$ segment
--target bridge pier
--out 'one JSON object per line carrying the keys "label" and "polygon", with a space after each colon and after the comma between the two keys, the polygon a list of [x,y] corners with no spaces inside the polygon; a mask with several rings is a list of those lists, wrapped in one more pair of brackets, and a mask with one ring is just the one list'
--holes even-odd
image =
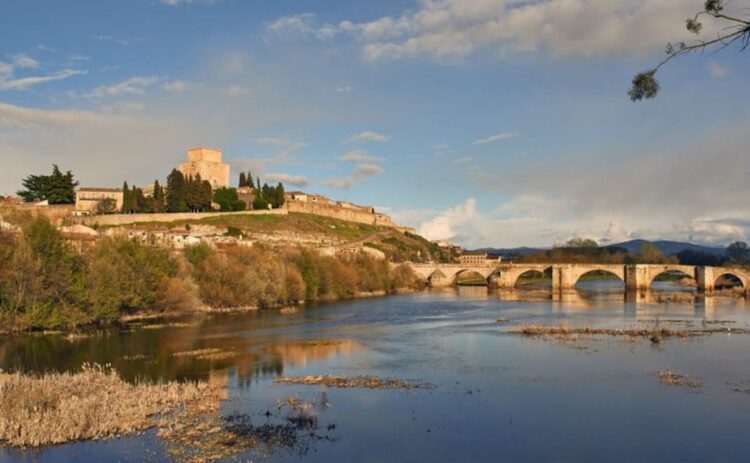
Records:
{"label": "bridge pier", "polygon": [[552,291],[571,291],[575,289],[576,282],[573,273],[571,264],[565,264],[561,265],[552,265]]}
{"label": "bridge pier", "polygon": [[650,280],[649,269],[647,265],[635,264],[625,265],[625,279],[626,289],[629,291],[644,291],[649,289],[651,281]]}
{"label": "bridge pier", "polygon": [[703,267],[696,267],[696,271],[695,278],[696,279],[698,292],[710,294],[714,291],[715,281],[714,269],[711,267],[701,266]]}

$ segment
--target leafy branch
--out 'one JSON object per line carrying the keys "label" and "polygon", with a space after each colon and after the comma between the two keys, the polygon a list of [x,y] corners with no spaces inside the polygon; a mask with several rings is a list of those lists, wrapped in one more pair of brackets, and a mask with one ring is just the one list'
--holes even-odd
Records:
{"label": "leafy branch", "polygon": [[677,57],[695,51],[704,51],[716,47],[717,51],[727,47],[739,41],[741,45],[740,51],[744,51],[750,44],[750,20],[724,13],[724,8],[727,3],[723,0],[705,0],[704,9],[686,21],[686,29],[693,34],[699,34],[703,27],[702,18],[708,16],[727,24],[715,39],[706,41],[700,40],[690,44],[682,42],[667,45],[666,49],[667,57],[650,70],[636,74],[632,81],[632,85],[628,93],[631,101],[654,98],[658,93],[661,87],[655,77],[656,72],[663,66]]}

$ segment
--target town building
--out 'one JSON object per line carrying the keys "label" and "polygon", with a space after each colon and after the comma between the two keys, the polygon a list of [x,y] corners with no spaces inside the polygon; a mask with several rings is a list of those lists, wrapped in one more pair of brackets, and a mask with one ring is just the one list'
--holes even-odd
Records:
{"label": "town building", "polygon": [[196,147],[188,150],[187,155],[187,162],[180,165],[179,170],[184,176],[196,178],[199,174],[201,179],[209,182],[214,190],[220,188],[226,188],[230,186],[230,165],[222,162],[222,151],[219,149],[204,147]]}
{"label": "town building", "polygon": [[467,251],[459,256],[459,263],[463,265],[483,265],[496,264],[501,262],[503,260],[500,256],[492,254],[482,251]]}
{"label": "town building", "polygon": [[120,211],[123,205],[124,195],[122,189],[106,188],[81,188],[76,191],[76,197],[75,212],[80,214],[82,213],[86,214],[95,213],[100,203],[105,200],[110,199],[114,201],[114,211]]}

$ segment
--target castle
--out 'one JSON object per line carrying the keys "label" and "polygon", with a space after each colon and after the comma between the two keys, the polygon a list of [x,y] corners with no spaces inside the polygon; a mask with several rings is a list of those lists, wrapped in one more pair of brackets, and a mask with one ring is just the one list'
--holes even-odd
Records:
{"label": "castle", "polygon": [[203,147],[196,147],[188,150],[187,154],[188,158],[187,162],[180,165],[178,170],[186,177],[196,177],[200,175],[201,179],[209,182],[214,190],[220,188],[226,188],[230,186],[230,165],[222,162],[222,151],[219,149]]}

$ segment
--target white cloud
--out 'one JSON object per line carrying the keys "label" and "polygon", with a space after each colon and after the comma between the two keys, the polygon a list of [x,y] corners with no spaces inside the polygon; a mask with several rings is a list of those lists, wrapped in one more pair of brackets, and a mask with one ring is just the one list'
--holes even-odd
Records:
{"label": "white cloud", "polygon": [[[493,50],[500,54],[544,51],[557,56],[637,55],[655,52],[671,41],[694,39],[685,29],[683,19],[694,14],[699,8],[693,0],[543,0],[419,0],[417,9],[409,11],[398,17],[382,17],[372,21],[360,23],[342,21],[338,25],[318,24],[314,15],[309,13],[281,18],[267,27],[273,32],[325,38],[344,33],[352,35],[362,46],[363,57],[369,61],[396,59],[425,54],[439,59],[467,55],[483,49]],[[710,21],[706,21],[704,33],[707,38],[715,32]]]}
{"label": "white cloud", "polygon": [[369,142],[373,142],[384,143],[390,141],[391,137],[389,136],[372,131],[365,131],[354,135],[349,138],[345,141],[346,143]]}
{"label": "white cloud", "polygon": [[455,159],[454,158],[452,162],[458,164],[471,162],[473,158],[470,156],[463,156],[465,157],[460,157]]}
{"label": "white cloud", "polygon": [[271,34],[282,37],[291,37],[295,36],[312,37],[319,39],[329,39],[335,36],[339,32],[336,26],[326,24],[321,26],[316,25],[316,18],[314,14],[310,13],[299,14],[281,17],[274,21],[266,25],[266,30]]}
{"label": "white cloud", "polygon": [[357,162],[381,162],[384,160],[382,157],[371,155],[367,150],[361,149],[349,151],[338,158],[343,161],[359,163]]}
{"label": "white cloud", "polygon": [[[71,69],[66,69],[44,76],[33,76],[17,78],[13,78],[13,75],[2,71],[7,71],[7,67],[0,65],[0,90],[24,90],[36,85],[65,79],[72,76],[86,74],[88,71]],[[8,63],[1,63],[6,65]]]}
{"label": "white cloud", "polygon": [[28,68],[33,69],[39,68],[40,64],[38,61],[30,57],[27,54],[21,53],[20,54],[16,54],[12,56],[13,65],[17,68],[24,69]]}
{"label": "white cloud", "polygon": [[172,81],[167,81],[162,84],[162,88],[168,92],[177,93],[183,92],[189,89],[192,85],[188,82],[183,80],[174,80]]}
{"label": "white cloud", "polygon": [[340,93],[350,93],[353,89],[352,87],[347,85],[348,86],[342,86],[336,87],[336,91]]}
{"label": "white cloud", "polygon": [[115,84],[106,86],[99,86],[92,91],[83,95],[83,97],[97,99],[108,97],[117,97],[125,95],[146,95],[146,88],[156,84],[160,79],[152,76],[137,76]]}
{"label": "white cloud", "polygon": [[0,79],[1,81],[4,77],[6,78],[14,72],[14,66],[8,63],[1,61],[0,62]]}
{"label": "white cloud", "polygon": [[708,71],[711,77],[720,78],[726,76],[728,72],[726,68],[722,66],[718,63],[713,61],[708,64]]}
{"label": "white cloud", "polygon": [[368,177],[385,172],[383,168],[377,165],[371,164],[357,164],[352,172],[348,177],[341,178],[327,179],[324,183],[329,186],[342,189],[347,189],[364,181]]}
{"label": "white cloud", "polygon": [[459,226],[468,222],[476,217],[476,200],[473,198],[468,198],[464,204],[442,211],[430,220],[421,224],[418,229],[420,235],[429,240],[452,240],[457,238],[461,232]]}
{"label": "white cloud", "polygon": [[480,145],[487,144],[503,140],[516,138],[520,135],[518,133],[510,132],[501,133],[489,136],[485,138],[476,140],[471,145]]}
{"label": "white cloud", "polygon": [[263,180],[266,180],[271,183],[278,182],[299,187],[303,187],[309,185],[309,179],[304,176],[296,175],[285,173],[265,173],[263,176]]}

